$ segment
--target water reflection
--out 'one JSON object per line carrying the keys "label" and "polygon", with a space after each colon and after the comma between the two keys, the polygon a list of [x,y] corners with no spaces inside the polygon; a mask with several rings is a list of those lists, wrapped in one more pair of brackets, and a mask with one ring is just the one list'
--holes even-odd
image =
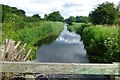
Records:
{"label": "water reflection", "polygon": [[64,63],[67,62],[74,63],[72,62],[77,63],[79,62],[84,63],[88,62],[88,59],[86,57],[86,52],[84,48],[83,42],[81,41],[80,40],[80,36],[78,34],[71,32],[70,33],[67,29],[67,27],[65,24],[64,29],[58,38],[51,44],[41,46],[39,50],[37,52],[36,57],[37,61],[44,62],[60,62]]}
{"label": "water reflection", "polygon": [[[39,50],[37,52],[36,56],[36,60],[40,62],[49,62],[64,63],[87,63],[89,62],[87,58],[86,57],[86,52],[84,48],[83,42],[81,41],[80,40],[80,36],[75,33],[70,32],[67,30],[67,26],[65,24],[63,32],[60,35],[52,44],[45,45],[41,46]],[[65,80],[70,80],[68,79],[72,80],[69,78],[73,78],[73,80],[105,80],[104,76],[92,75],[65,75],[55,74],[57,75],[53,74],[55,75],[52,74],[47,75],[52,78],[60,78],[57,80],[61,80],[60,77],[63,78],[67,77],[67,79]]]}

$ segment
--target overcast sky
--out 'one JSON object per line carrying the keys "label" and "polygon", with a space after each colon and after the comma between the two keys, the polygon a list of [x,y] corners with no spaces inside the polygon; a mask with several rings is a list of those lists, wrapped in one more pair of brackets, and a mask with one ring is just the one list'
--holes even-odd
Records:
{"label": "overcast sky", "polygon": [[0,3],[7,5],[9,5],[13,7],[18,7],[16,8],[21,9],[25,11],[26,13],[26,15],[30,16],[34,14],[38,14],[43,17],[44,17],[45,12],[47,14],[48,14],[54,11],[60,11],[61,15],[65,18],[68,18],[70,16],[88,16],[89,12],[95,8],[96,5],[97,7],[97,5],[107,1],[108,2],[112,2],[117,5],[119,1],[120,0],[0,0]]}

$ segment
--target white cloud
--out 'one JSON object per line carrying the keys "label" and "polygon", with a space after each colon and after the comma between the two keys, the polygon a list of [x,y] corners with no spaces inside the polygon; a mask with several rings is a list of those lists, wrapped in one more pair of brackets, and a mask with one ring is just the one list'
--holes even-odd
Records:
{"label": "white cloud", "polygon": [[9,5],[13,7],[17,7],[19,9],[24,9],[22,10],[26,11],[26,15],[29,15],[30,16],[34,14],[41,14],[39,15],[43,17],[45,13],[48,14],[54,11],[61,11],[59,12],[63,15],[62,16],[66,18],[70,16],[79,16],[83,15],[87,16],[91,10],[93,10],[94,7],[98,4],[100,4],[107,1],[110,2],[115,2],[113,3],[117,5],[119,1],[120,0],[88,0],[90,1],[86,0],[63,0],[65,1],[61,0],[0,0],[0,3],[7,5]]}

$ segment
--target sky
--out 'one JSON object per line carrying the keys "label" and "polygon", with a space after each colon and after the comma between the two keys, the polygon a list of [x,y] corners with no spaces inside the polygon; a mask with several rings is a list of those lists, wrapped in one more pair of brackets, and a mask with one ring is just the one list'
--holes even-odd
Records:
{"label": "sky", "polygon": [[44,14],[48,14],[54,11],[60,11],[61,15],[65,18],[68,18],[70,16],[88,16],[90,12],[90,11],[95,10],[93,9],[99,5],[97,4],[100,4],[107,1],[108,2],[112,2],[116,5],[118,4],[119,0],[0,0],[0,4],[3,4],[8,5],[12,7],[18,7],[16,8],[21,9],[25,11],[27,16],[32,16],[34,14],[38,14],[42,17],[44,17]]}

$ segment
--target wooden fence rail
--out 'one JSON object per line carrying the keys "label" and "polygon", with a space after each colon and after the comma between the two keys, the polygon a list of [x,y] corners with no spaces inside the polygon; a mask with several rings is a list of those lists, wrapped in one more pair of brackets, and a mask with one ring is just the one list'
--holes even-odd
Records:
{"label": "wooden fence rail", "polygon": [[[30,62],[26,61],[28,57],[29,56],[32,49],[29,49],[27,54],[24,54],[25,46],[26,48],[26,43],[19,48],[17,47],[20,47],[20,41],[16,44],[14,43],[16,42],[10,39],[6,39],[5,44],[6,45],[0,46],[0,74],[3,73],[7,73],[5,72],[12,73],[10,72],[15,73],[21,73],[25,74],[26,79],[28,79],[29,80],[30,78],[34,80],[35,80],[35,76],[32,75],[35,74],[78,74],[95,75],[102,75],[119,76],[120,74],[120,65],[119,63],[107,64],[99,64],[83,63],[48,63],[34,62]],[[19,62],[20,61],[25,61],[23,62]],[[15,61],[19,61],[18,62],[14,62]],[[12,62],[10,61],[14,61]]]}
{"label": "wooden fence rail", "polygon": [[120,68],[119,64],[116,63],[112,64],[96,64],[80,63],[46,63],[30,62],[9,62],[3,61],[1,62],[0,63],[0,68],[2,68],[2,70],[0,70],[0,72],[12,72],[27,73],[43,73],[52,74],[50,73],[55,74],[98,74],[102,75],[100,74],[105,75],[117,75],[119,74],[119,70]]}
{"label": "wooden fence rail", "polygon": [[16,72],[28,74],[36,73],[51,74],[87,74],[91,75],[89,74],[98,75],[112,75],[116,76],[120,75],[120,64],[116,63],[110,64],[96,64],[80,63],[47,63],[31,62],[11,62],[1,61],[0,64],[0,72]]}

